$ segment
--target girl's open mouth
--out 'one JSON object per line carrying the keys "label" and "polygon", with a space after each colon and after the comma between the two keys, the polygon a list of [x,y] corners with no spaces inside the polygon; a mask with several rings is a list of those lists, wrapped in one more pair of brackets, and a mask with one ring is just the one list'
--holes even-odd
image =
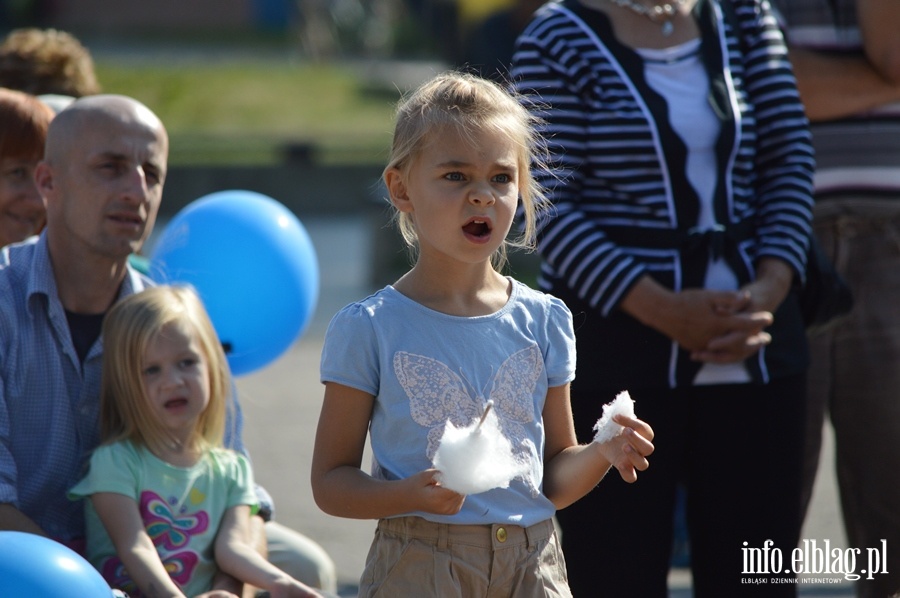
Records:
{"label": "girl's open mouth", "polygon": [[177,398],[168,400],[164,404],[165,409],[176,409],[184,407],[188,404],[188,400],[185,398]]}
{"label": "girl's open mouth", "polygon": [[468,235],[478,238],[482,238],[487,236],[491,233],[491,228],[488,222],[484,220],[474,220],[463,226],[463,231]]}

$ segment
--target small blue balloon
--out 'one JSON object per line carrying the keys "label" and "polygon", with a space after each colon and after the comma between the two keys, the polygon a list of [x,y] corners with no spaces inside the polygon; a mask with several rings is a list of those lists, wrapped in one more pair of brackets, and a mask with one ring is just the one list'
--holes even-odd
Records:
{"label": "small blue balloon", "polygon": [[265,366],[277,358],[299,338],[312,317],[319,291],[319,270],[315,250],[306,230],[296,216],[281,203],[267,196],[250,191],[230,190],[210,194],[194,201],[177,213],[167,226],[156,243],[151,255],[151,276],[159,283],[188,283],[196,288],[204,303],[226,352],[231,370],[236,375],[246,374]]}
{"label": "small blue balloon", "polygon": [[53,540],[33,534],[13,531],[0,531],[0,598],[47,597],[111,598],[114,592],[96,569],[76,552]]}

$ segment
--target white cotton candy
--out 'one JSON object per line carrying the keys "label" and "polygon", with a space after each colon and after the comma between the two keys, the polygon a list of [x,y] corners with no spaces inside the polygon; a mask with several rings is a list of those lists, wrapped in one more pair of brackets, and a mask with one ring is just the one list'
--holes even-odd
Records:
{"label": "white cotton candy", "polygon": [[634,402],[630,397],[628,391],[623,391],[616,396],[614,400],[603,407],[602,417],[598,420],[594,426],[595,433],[594,442],[601,443],[607,442],[622,433],[625,428],[612,420],[614,416],[620,414],[635,418],[634,406]]}
{"label": "white cotton candy", "polygon": [[496,488],[507,488],[512,479],[525,473],[523,465],[516,460],[510,441],[502,434],[499,421],[494,410],[489,410],[480,425],[478,420],[470,425],[458,428],[448,421],[439,445],[433,459],[433,465],[440,473],[438,478],[441,485],[461,494],[475,494]]}

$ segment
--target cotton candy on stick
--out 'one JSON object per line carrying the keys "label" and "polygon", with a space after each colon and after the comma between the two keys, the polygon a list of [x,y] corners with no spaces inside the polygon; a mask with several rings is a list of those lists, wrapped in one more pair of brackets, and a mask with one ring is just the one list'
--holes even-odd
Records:
{"label": "cotton candy on stick", "polygon": [[524,473],[524,468],[515,458],[510,442],[502,433],[499,421],[496,414],[492,409],[494,401],[488,401],[481,419],[471,425],[458,428],[452,423],[448,421],[433,460],[434,467],[440,471],[439,480],[442,486],[462,494],[475,494],[495,488],[506,488],[512,479]]}
{"label": "cotton candy on stick", "polygon": [[607,442],[622,433],[624,427],[612,420],[614,416],[620,414],[635,418],[634,403],[627,390],[616,395],[614,400],[604,405],[602,415],[594,425],[595,435],[593,441],[599,443]]}

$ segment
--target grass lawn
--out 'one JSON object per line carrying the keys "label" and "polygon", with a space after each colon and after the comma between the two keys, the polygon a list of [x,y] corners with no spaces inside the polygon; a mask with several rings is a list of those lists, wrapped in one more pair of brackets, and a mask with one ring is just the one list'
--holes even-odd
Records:
{"label": "grass lawn", "polygon": [[218,60],[211,58],[167,63],[160,60],[148,61],[96,59],[96,67],[104,92],[129,95],[143,101],[156,112],[167,126],[172,142],[170,162],[178,165],[201,164],[271,164],[283,160],[287,147],[311,148],[317,161],[323,163],[382,163],[386,158],[391,133],[394,104],[400,95],[388,85],[373,85],[349,66],[291,62],[285,59]]}

